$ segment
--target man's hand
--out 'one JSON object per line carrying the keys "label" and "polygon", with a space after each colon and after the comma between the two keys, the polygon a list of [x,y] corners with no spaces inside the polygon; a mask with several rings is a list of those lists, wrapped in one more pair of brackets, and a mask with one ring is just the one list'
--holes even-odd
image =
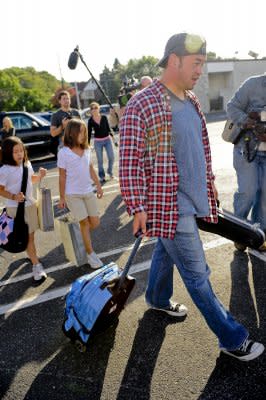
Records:
{"label": "man's hand", "polygon": [[216,201],[217,201],[219,197],[218,192],[218,191],[215,184],[213,180],[211,181],[212,187],[212,188],[214,195]]}
{"label": "man's hand", "polygon": [[62,119],[62,130],[66,130],[65,129],[67,125],[70,120],[70,119],[66,117]]}
{"label": "man's hand", "polygon": [[255,126],[258,120],[260,120],[260,116],[258,112],[250,112],[245,122],[244,123],[244,129],[254,129]]}
{"label": "man's hand", "polygon": [[143,235],[146,235],[147,231],[146,224],[147,220],[147,216],[146,212],[139,212],[134,215],[133,226],[133,234],[136,235],[136,233],[140,230],[142,231]]}

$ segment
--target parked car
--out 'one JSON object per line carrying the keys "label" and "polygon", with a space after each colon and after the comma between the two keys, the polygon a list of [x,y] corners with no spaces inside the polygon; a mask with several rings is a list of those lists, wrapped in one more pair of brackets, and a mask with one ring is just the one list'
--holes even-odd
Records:
{"label": "parked car", "polygon": [[30,154],[33,149],[40,148],[47,152],[57,153],[58,142],[51,137],[50,132],[50,124],[49,122],[39,118],[38,117],[27,112],[19,111],[9,111],[7,112],[0,112],[0,130],[3,126],[2,121],[5,116],[8,116],[12,121],[16,131],[16,135],[21,139],[27,148]]}
{"label": "parked car", "polygon": [[53,113],[50,111],[46,111],[48,112],[36,112],[32,114],[34,115],[40,119],[43,119],[49,122],[49,123],[51,122],[51,118]]}

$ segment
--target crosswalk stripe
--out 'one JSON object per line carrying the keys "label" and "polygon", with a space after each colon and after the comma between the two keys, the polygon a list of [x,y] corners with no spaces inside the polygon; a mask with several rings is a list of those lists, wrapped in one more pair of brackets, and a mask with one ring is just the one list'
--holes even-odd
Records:
{"label": "crosswalk stripe", "polygon": [[[4,305],[0,307],[0,315],[8,316],[12,313],[20,309],[26,308],[34,305],[61,297],[65,296],[69,289],[71,285],[66,286],[62,287],[48,291],[42,294],[38,294]],[[148,269],[150,265],[150,260],[148,260],[131,266],[130,270],[130,274],[133,275],[139,272],[144,271]],[[204,244],[204,249],[209,250],[229,243],[228,239],[221,238]],[[99,254],[100,257],[103,257],[107,255],[116,254],[126,250],[128,251],[132,249],[133,245],[131,245],[126,247],[115,249],[111,251]],[[61,269],[66,268],[74,265],[70,263],[67,263],[60,266],[50,268],[46,269],[47,272],[56,270],[60,267]],[[155,239],[149,239],[141,244],[143,246],[153,243],[157,240]],[[31,274],[24,274],[24,280],[26,276],[31,277]],[[10,281],[13,278],[9,278],[9,283],[15,283]],[[3,282],[0,283],[3,287]]]}
{"label": "crosswalk stripe", "polygon": [[[10,303],[0,307],[0,315],[5,315],[7,317],[12,313],[18,310],[22,309],[58,298],[63,297],[67,294],[71,286],[72,285],[68,285],[58,289],[50,290],[45,293],[41,294],[37,294],[29,297],[25,299],[22,299],[12,303]],[[132,266],[130,272],[131,275],[145,270],[150,266],[150,260],[145,262],[139,263]]]}
{"label": "crosswalk stripe", "polygon": [[[32,273],[28,273],[12,278],[10,278],[6,280],[0,281],[0,287],[15,283],[17,283],[32,278]],[[134,245],[129,245],[131,246],[126,246],[118,248],[108,251],[100,253],[98,253],[98,255],[101,259],[107,257],[111,256],[128,251],[132,250],[133,246]],[[48,268],[45,269],[46,273],[48,274],[53,272],[57,272],[64,269],[71,267],[76,267],[70,262],[66,262],[68,263],[65,263]],[[147,240],[142,242],[140,246],[141,247],[151,244],[152,244],[156,241],[153,239],[149,239]]]}

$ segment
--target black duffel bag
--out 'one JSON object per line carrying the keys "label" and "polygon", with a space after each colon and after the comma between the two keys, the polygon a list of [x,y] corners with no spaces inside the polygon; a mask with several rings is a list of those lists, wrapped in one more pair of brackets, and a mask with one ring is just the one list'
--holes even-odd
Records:
{"label": "black duffel bag", "polygon": [[[8,236],[8,242],[5,244],[1,244],[0,247],[7,251],[11,253],[18,253],[26,250],[28,244],[29,238],[29,231],[28,226],[25,221],[24,215],[25,209],[25,201],[18,204],[16,215],[14,219],[14,223],[13,230]],[[28,173],[28,169],[24,164],[23,169],[23,174],[21,187],[21,191],[25,196],[27,187]]]}

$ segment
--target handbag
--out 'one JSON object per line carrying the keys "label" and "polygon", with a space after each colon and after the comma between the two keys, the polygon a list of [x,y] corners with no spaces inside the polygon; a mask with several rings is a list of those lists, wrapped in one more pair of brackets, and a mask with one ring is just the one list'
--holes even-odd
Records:
{"label": "handbag", "polygon": [[65,215],[56,219],[59,225],[60,232],[62,241],[64,247],[66,258],[74,264],[78,266],[84,265],[88,262],[87,253],[85,249],[79,225],[78,223],[73,221],[70,215]]}
{"label": "handbag", "polygon": [[52,202],[51,189],[44,187],[41,186],[41,181],[40,183],[37,190],[37,207],[40,229],[45,232],[54,230],[54,221],[53,206]]}
{"label": "handbag", "polygon": [[230,119],[226,121],[222,134],[222,137],[224,141],[236,144],[240,138],[241,132],[241,128],[235,124],[232,120],[231,121]]}
{"label": "handbag", "polygon": [[6,208],[4,208],[0,216],[0,245],[2,244],[6,244],[8,241],[8,237],[11,232],[12,234],[14,223],[14,219],[7,214]]}
{"label": "handbag", "polygon": [[[0,247],[7,251],[11,253],[18,253],[26,250],[28,243],[29,239],[29,235],[28,226],[25,221],[24,215],[25,209],[25,201],[18,204],[16,215],[14,219],[13,230],[8,236],[7,243],[1,244],[0,243]],[[24,164],[23,169],[23,174],[22,178],[21,191],[25,196],[27,187],[28,173],[28,169]]]}

